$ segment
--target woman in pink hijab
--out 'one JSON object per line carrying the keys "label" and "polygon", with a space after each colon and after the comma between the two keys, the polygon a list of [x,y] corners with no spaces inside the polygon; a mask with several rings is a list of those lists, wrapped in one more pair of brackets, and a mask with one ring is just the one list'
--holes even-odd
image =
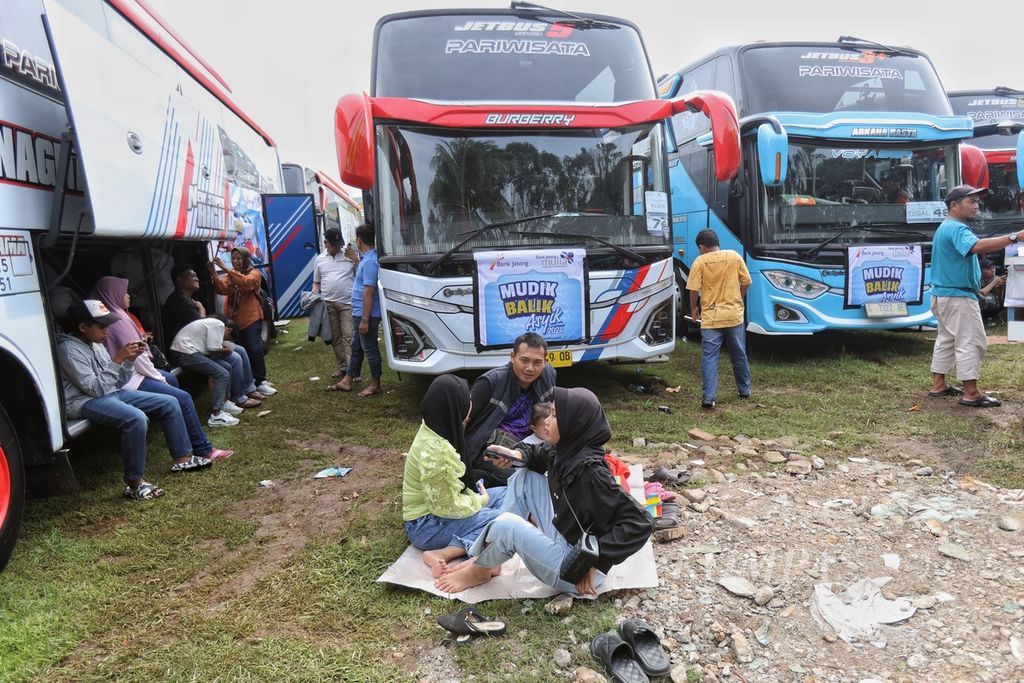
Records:
{"label": "woman in pink hijab", "polygon": [[[192,446],[194,455],[216,460],[231,457],[233,451],[214,448],[206,435],[190,394],[180,389],[175,375],[153,367],[152,353],[148,350],[135,359],[135,372],[124,388],[172,396],[178,401]],[[89,297],[100,300],[120,319],[107,327],[106,349],[113,355],[130,342],[141,341],[147,343],[151,341],[152,335],[145,331],[138,319],[128,311],[131,299],[128,289],[129,281],[125,278],[106,276],[98,279]]]}

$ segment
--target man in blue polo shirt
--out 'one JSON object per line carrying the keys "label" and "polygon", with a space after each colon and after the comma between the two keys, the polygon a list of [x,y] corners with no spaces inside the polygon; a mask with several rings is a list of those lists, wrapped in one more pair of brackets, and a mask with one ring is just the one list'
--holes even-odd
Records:
{"label": "man in blue polo shirt", "polygon": [[353,335],[346,376],[336,386],[339,391],[352,391],[352,377],[360,377],[365,354],[371,373],[371,383],[357,395],[364,397],[381,393],[382,364],[378,341],[378,331],[381,320],[381,312],[378,285],[379,264],[375,248],[375,231],[372,225],[364,224],[355,228],[356,243],[360,256],[351,291],[351,305],[354,327],[357,333]]}
{"label": "man in blue polo shirt", "polygon": [[[945,199],[949,217],[938,227],[933,240],[931,269],[932,293],[932,311],[939,322],[931,365],[933,384],[929,397],[960,396],[959,404],[973,407],[997,407],[1001,402],[982,393],[977,386],[981,365],[988,345],[976,293],[980,288],[981,271],[977,255],[1002,249],[1018,240],[1018,233],[979,239],[966,223],[976,218],[979,211],[980,197],[988,191],[964,184],[950,189]],[[963,386],[962,390],[949,384],[946,377],[955,368]]]}

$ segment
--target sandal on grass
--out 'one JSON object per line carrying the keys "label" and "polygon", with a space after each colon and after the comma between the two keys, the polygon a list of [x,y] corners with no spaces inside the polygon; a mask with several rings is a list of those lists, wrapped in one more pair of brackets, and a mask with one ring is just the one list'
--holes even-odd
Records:
{"label": "sandal on grass", "polygon": [[182,462],[172,464],[170,468],[170,472],[175,473],[193,470],[203,469],[212,466],[212,461],[210,458],[193,455],[188,459]]}
{"label": "sandal on grass", "polygon": [[635,658],[633,648],[616,633],[602,633],[593,639],[590,646],[592,656],[601,663],[609,674],[612,681],[616,683],[649,683],[649,678]]}
{"label": "sandal on grass", "polygon": [[458,642],[464,642],[462,636],[470,637],[480,635],[496,636],[505,633],[506,629],[505,622],[493,620],[472,608],[467,608],[453,614],[443,615],[437,618],[437,624],[446,630],[460,637]]}
{"label": "sandal on grass", "polygon": [[951,385],[947,385],[945,388],[939,391],[929,391],[927,396],[934,398],[939,398],[949,396],[962,396],[964,392],[961,388],[955,387]]}
{"label": "sandal on grass", "polygon": [[1001,401],[986,395],[982,395],[980,398],[971,400],[965,399],[960,399],[958,403],[965,406],[978,408],[1001,407]]}
{"label": "sandal on grass", "polygon": [[133,500],[143,500],[141,501],[151,500],[163,496],[165,492],[154,484],[143,481],[136,487],[126,486],[123,493],[124,497]]}
{"label": "sandal on grass", "polygon": [[655,677],[669,676],[671,670],[671,663],[667,654],[661,644],[660,640],[650,625],[641,620],[633,619],[626,619],[617,627],[622,640],[632,647],[635,659],[640,666],[648,676]]}

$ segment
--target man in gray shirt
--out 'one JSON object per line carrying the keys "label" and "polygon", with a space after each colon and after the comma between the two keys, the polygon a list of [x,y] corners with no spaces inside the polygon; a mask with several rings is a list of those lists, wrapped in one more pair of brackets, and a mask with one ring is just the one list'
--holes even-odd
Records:
{"label": "man in gray shirt", "polygon": [[312,291],[320,294],[325,304],[331,328],[331,343],[339,367],[332,377],[341,378],[345,376],[353,331],[353,323],[350,299],[356,265],[360,259],[352,248],[343,244],[343,238],[339,229],[331,228],[324,232],[325,252],[318,256],[315,263]]}

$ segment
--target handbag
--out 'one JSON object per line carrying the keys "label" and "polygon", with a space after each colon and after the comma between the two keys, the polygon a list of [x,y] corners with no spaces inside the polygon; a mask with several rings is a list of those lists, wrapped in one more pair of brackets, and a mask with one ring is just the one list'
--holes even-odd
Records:
{"label": "handbag", "polygon": [[155,368],[165,370],[169,369],[171,366],[167,358],[160,348],[155,343],[149,343],[148,347],[152,358],[152,362]]}
{"label": "handbag", "polygon": [[563,496],[582,533],[580,538],[564,557],[560,566],[559,577],[568,583],[575,585],[581,581],[589,569],[596,565],[599,555],[599,545],[596,537],[583,528],[580,521],[567,497],[563,487]]}

